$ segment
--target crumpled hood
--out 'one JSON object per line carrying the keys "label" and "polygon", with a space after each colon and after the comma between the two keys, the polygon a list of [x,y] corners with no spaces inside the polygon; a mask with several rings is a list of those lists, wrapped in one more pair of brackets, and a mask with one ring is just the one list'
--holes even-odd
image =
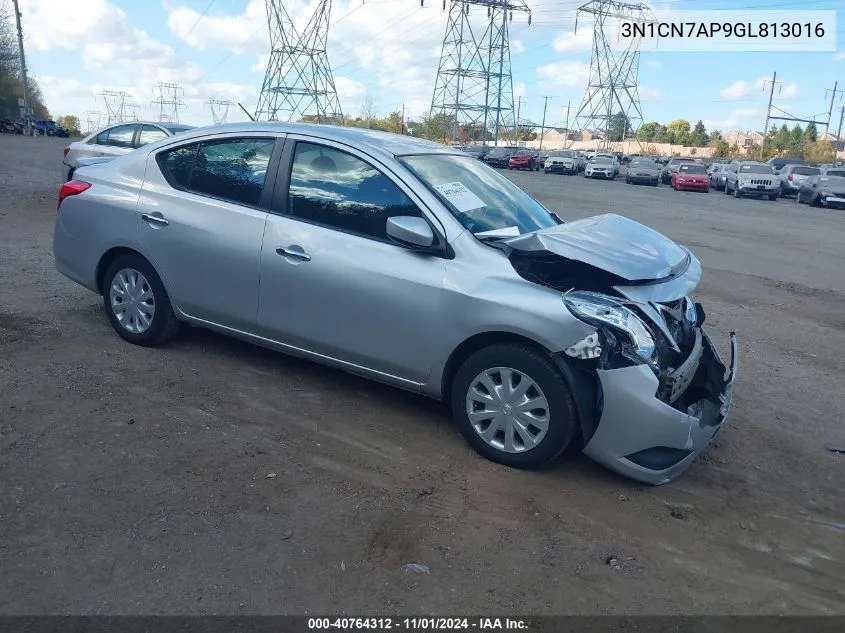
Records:
{"label": "crumpled hood", "polygon": [[663,279],[682,273],[689,266],[692,256],[687,250],[661,234],[635,221],[616,214],[604,214],[505,239],[502,243],[514,251],[525,253],[535,253],[548,252],[564,258],[581,262],[608,272],[631,283]]}

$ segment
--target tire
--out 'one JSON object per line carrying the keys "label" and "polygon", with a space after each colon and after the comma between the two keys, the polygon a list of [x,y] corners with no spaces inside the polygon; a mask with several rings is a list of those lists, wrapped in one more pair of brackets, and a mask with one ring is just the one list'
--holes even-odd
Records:
{"label": "tire", "polygon": [[800,189],[796,196],[796,203],[799,204],[803,204],[804,202],[801,195],[801,192]]}
{"label": "tire", "polygon": [[767,197],[771,201],[775,201],[779,198],[778,194],[771,194]]}
{"label": "tire", "polygon": [[630,179],[626,176],[625,181],[626,184],[631,184],[631,183]]}
{"label": "tire", "polygon": [[726,195],[730,195],[730,192],[727,181],[726,180],[723,190],[725,194]]}
{"label": "tire", "polygon": [[734,197],[738,199],[740,199],[742,196],[737,183],[733,191]]}
{"label": "tire", "polygon": [[[127,254],[118,257],[109,267],[105,273],[103,287],[103,298],[105,310],[112,326],[121,338],[133,344],[150,347],[160,345],[170,340],[177,334],[180,324],[173,311],[168,295],[160,278],[151,264],[138,254]],[[116,285],[122,285],[117,276],[124,276],[127,270],[142,274],[150,293],[154,311],[148,326],[141,331],[131,331],[131,320],[127,321],[130,325],[123,325],[113,306],[112,289]],[[131,273],[127,276],[131,281]]]}
{"label": "tire", "polygon": [[[541,467],[558,457],[572,442],[579,424],[575,402],[568,383],[550,358],[541,352],[519,344],[498,344],[481,349],[466,360],[458,370],[452,382],[451,399],[452,415],[463,437],[477,453],[491,461],[512,467],[527,469]],[[513,438],[520,438],[523,450],[518,450],[517,441],[511,440],[513,451],[504,450],[507,433],[495,434],[492,443],[503,443],[499,448],[480,437],[486,421],[488,430],[492,420],[476,419],[481,430],[476,429],[468,414],[468,400],[473,386],[480,375],[495,368],[509,368],[520,374],[523,380],[527,378],[539,389],[529,388],[528,396],[540,394],[545,397],[545,407],[539,407],[532,411],[544,411],[547,424],[545,434],[527,431],[528,436],[541,437],[533,448],[529,448],[512,426],[509,435]],[[511,421],[511,415],[506,415],[501,420]],[[480,389],[474,393],[484,394]],[[493,381],[494,386],[502,385]]]}
{"label": "tire", "polygon": [[812,196],[808,203],[810,207],[821,207],[822,205],[820,196],[816,195]]}

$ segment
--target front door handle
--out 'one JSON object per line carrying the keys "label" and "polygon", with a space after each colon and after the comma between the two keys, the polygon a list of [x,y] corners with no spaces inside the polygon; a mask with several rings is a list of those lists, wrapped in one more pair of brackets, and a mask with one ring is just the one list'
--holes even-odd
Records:
{"label": "front door handle", "polygon": [[310,261],[311,259],[310,255],[294,247],[280,247],[276,249],[277,254],[281,256],[288,257],[303,261]]}
{"label": "front door handle", "polygon": [[142,219],[150,223],[161,226],[166,226],[170,223],[166,219],[160,216],[151,215],[146,213],[141,215]]}

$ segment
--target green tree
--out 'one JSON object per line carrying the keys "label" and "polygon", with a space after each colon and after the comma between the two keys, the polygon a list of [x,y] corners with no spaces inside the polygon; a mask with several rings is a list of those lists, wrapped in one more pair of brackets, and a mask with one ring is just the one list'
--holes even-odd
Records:
{"label": "green tree", "polygon": [[815,123],[811,122],[807,126],[804,133],[805,140],[811,143],[815,143],[818,139],[818,132]]}
{"label": "green tree", "polygon": [[731,156],[731,148],[728,142],[720,138],[715,142],[714,147],[714,156],[720,158],[726,158]]}
{"label": "green tree", "polygon": [[663,127],[659,122],[649,122],[641,125],[636,134],[637,139],[642,142],[655,142]]}
{"label": "green tree", "polygon": [[703,121],[699,120],[696,124],[690,136],[690,142],[693,147],[706,147],[708,140],[706,129]]}
{"label": "green tree", "polygon": [[399,134],[405,134],[406,130],[401,112],[399,111],[394,111],[387,116],[383,121],[383,126],[386,131]]}
{"label": "green tree", "polygon": [[56,123],[66,129],[67,129],[71,136],[80,136],[80,123],[78,117],[73,115],[63,115],[56,118]]}
{"label": "green tree", "polygon": [[792,130],[790,135],[791,137],[788,149],[789,153],[795,156],[803,157],[805,140],[804,142],[804,133],[800,125],[801,124],[796,124]]}
{"label": "green tree", "polygon": [[791,134],[786,124],[783,124],[774,136],[774,147],[778,152],[782,152],[788,148],[791,142]]}
{"label": "green tree", "polygon": [[714,130],[709,134],[708,143],[709,145],[713,145],[715,146],[718,141],[722,140],[722,136],[720,130]]}
{"label": "green tree", "polygon": [[625,114],[620,111],[612,117],[608,131],[608,140],[612,142],[618,142],[625,139],[630,131],[630,124]]}
{"label": "green tree", "polygon": [[666,125],[665,142],[676,144],[684,144],[683,141],[689,141],[690,125],[689,121],[682,119],[677,119]]}

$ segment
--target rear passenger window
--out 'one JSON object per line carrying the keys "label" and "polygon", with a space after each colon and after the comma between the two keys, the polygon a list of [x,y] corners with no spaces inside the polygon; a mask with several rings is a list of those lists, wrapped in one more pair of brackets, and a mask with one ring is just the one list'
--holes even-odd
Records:
{"label": "rear passenger window", "polygon": [[129,148],[133,147],[132,143],[136,127],[136,125],[124,125],[111,128],[108,132],[108,138],[106,142],[101,144],[118,147]]}
{"label": "rear passenger window", "polygon": [[158,154],[157,160],[168,182],[175,187],[251,206],[258,206],[264,187],[267,169],[274,146],[274,139],[225,139],[184,146]]}
{"label": "rear passenger window", "polygon": [[187,189],[189,185],[191,173],[198,144],[194,144],[185,146],[160,154],[158,158],[160,165],[165,176],[172,185],[181,188]]}

